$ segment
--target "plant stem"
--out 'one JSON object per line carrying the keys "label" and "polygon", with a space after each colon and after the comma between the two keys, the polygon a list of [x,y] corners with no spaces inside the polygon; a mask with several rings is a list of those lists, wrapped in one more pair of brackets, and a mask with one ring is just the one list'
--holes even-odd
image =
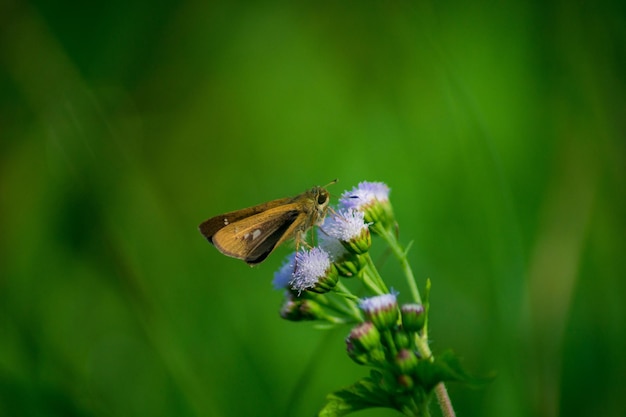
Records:
{"label": "plant stem", "polygon": [[440,407],[443,417],[455,417],[456,415],[452,405],[444,383],[442,382],[435,387],[435,391]]}
{"label": "plant stem", "polygon": [[406,252],[402,247],[395,236],[390,230],[381,227],[376,229],[376,232],[383,238],[392,250],[394,254],[399,261],[406,277],[407,283],[412,296],[415,302],[422,304],[421,299],[413,273],[408,260]]}
{"label": "plant stem", "polygon": [[387,344],[390,352],[391,356],[390,360],[393,361],[397,355],[397,349],[395,345],[395,343],[390,331],[386,329],[383,333],[383,337]]}
{"label": "plant stem", "polygon": [[368,268],[361,271],[358,276],[362,281],[365,286],[370,290],[377,295],[381,295],[386,293],[374,282],[375,280],[371,277],[372,273],[370,270],[372,268]]}
{"label": "plant stem", "polygon": [[359,298],[352,294],[348,288],[342,283],[338,282],[336,286],[337,290],[335,291],[340,295],[345,297],[349,308],[352,313],[352,317],[353,317],[358,321],[362,321],[362,316],[361,312],[357,306],[357,301],[358,303]]}
{"label": "plant stem", "polygon": [[364,255],[366,260],[369,271],[371,272],[376,283],[382,292],[383,294],[389,292],[389,291],[384,281],[380,275],[373,261],[369,252]]}

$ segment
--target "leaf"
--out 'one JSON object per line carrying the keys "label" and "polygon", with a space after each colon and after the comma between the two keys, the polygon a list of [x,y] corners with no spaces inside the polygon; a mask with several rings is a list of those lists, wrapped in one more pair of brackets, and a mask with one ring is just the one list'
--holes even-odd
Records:
{"label": "leaf", "polygon": [[435,357],[434,361],[419,361],[417,368],[417,374],[421,383],[422,387],[428,391],[432,390],[439,382],[455,381],[464,382],[473,385],[477,385],[488,382],[493,377],[485,377],[481,378],[470,375],[462,366],[460,361],[450,349]]}
{"label": "leaf", "polygon": [[396,409],[406,416],[422,416],[428,408],[429,396],[421,387],[416,391],[405,391],[401,392],[396,389],[387,390],[393,385],[389,379],[394,379],[393,374],[384,371],[372,370],[369,377],[364,378],[352,385],[330,394],[326,397],[326,403],[317,416],[322,417],[340,417],[363,409],[379,407]]}
{"label": "leaf", "polygon": [[336,417],[343,416],[356,411],[368,408],[377,407],[393,407],[393,402],[391,396],[382,390],[379,386],[377,382],[382,376],[378,373],[373,371],[371,376],[363,378],[352,385],[330,394],[326,397],[326,403],[318,415],[320,417]]}

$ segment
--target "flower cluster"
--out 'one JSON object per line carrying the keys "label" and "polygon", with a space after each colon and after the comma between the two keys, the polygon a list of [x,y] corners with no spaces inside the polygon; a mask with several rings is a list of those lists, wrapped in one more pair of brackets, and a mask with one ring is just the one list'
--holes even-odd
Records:
{"label": "flower cluster", "polygon": [[[355,326],[350,333],[346,340],[348,355],[358,364],[371,366],[379,370],[385,382],[381,388],[390,393],[398,391],[409,391],[417,386],[415,382],[420,380],[418,364],[422,359],[421,355],[416,344],[423,326],[426,312],[421,304],[406,304],[399,308],[397,301],[397,294],[391,293],[367,298],[360,301],[359,305],[364,314],[366,321]],[[415,326],[417,322],[421,322],[422,326]]]}
{"label": "flower cluster", "polygon": [[[434,358],[428,344],[428,294],[430,285],[428,280],[423,300],[420,295],[408,263],[406,250],[398,243],[393,212],[389,198],[389,186],[379,182],[361,182],[358,186],[342,194],[338,206],[329,209],[329,213],[317,230],[318,246],[300,248],[289,256],[274,276],[274,288],[285,290],[285,300],[280,311],[281,318],[292,321],[315,321],[327,327],[348,324],[353,326],[346,339],[347,354],[354,362],[371,368],[370,375],[351,386],[330,394],[319,416],[335,416],[337,410],[356,410],[371,407],[392,407],[407,415],[428,415],[428,404],[435,386],[443,381],[467,379],[453,355],[445,353]],[[398,305],[398,293],[389,290],[371,258],[372,235],[377,236],[385,242],[402,265],[413,302]],[[358,297],[352,294],[355,290],[368,296]]]}
{"label": "flower cluster", "polygon": [[362,182],[353,190],[343,194],[339,207],[325,219],[318,234],[321,245],[310,249],[304,249],[290,255],[280,269],[274,274],[274,288],[287,288],[300,294],[303,290],[324,293],[332,290],[338,282],[338,275],[346,277],[356,276],[366,263],[362,256],[369,251],[371,244],[371,236],[369,227],[377,221],[388,223],[393,220],[370,213],[392,213],[391,209],[385,209],[381,206],[389,206],[389,188],[383,183]]}
{"label": "flower cluster", "polygon": [[[393,390],[401,390],[413,388],[415,380],[419,378],[417,365],[421,355],[415,343],[424,324],[425,310],[421,304],[405,304],[399,310],[396,294],[390,293],[364,299],[358,304],[365,315],[366,321],[354,327],[346,340],[348,355],[357,363],[363,365],[369,365],[388,373],[386,388]],[[415,323],[422,321],[422,326],[416,326]]]}

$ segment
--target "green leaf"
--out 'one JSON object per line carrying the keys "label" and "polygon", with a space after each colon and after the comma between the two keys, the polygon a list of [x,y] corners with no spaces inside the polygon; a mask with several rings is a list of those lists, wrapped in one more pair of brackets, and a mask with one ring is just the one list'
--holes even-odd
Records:
{"label": "green leaf", "polygon": [[425,319],[424,328],[424,332],[428,333],[428,329],[430,306],[430,299],[431,283],[430,278],[427,278],[426,283],[425,290],[422,299],[422,304],[424,308]]}
{"label": "green leaf", "polygon": [[485,378],[480,378],[470,375],[462,366],[460,361],[450,349],[435,357],[434,361],[420,361],[417,366],[417,374],[421,383],[422,387],[428,391],[432,390],[439,382],[457,381],[475,385],[481,384],[487,382],[493,378],[489,377]]}
{"label": "green leaf", "polygon": [[407,416],[422,416],[424,410],[427,410],[429,397],[419,388],[421,394],[406,392],[388,392],[385,387],[390,388],[389,378],[393,378],[392,374],[385,373],[372,369],[370,376],[362,379],[351,386],[342,389],[328,395],[326,399],[326,403],[317,416],[322,417],[340,417],[363,409],[379,407],[395,409]]}
{"label": "green leaf", "polygon": [[364,378],[350,386],[339,390],[328,395],[326,399],[326,403],[318,415],[320,417],[334,417],[343,416],[356,411],[368,408],[377,407],[389,407],[391,404],[389,395],[380,389],[378,385],[372,377],[374,372],[372,376]]}

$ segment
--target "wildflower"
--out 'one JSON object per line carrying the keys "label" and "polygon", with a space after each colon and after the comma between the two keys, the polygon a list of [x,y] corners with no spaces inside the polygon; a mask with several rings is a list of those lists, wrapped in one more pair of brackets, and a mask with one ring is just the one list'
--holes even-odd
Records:
{"label": "wildflower", "polygon": [[338,280],[338,275],[336,267],[331,263],[330,256],[327,252],[318,247],[315,247],[310,250],[306,250],[296,253],[294,261],[295,263],[295,269],[292,275],[292,278],[289,283],[293,290],[300,292],[307,290],[319,293],[324,293],[330,291],[336,284]]}
{"label": "wildflower", "polygon": [[382,203],[388,201],[390,189],[387,185],[381,182],[370,182],[364,181],[359,183],[357,187],[355,187],[350,191],[344,192],[340,200],[341,205],[346,208],[352,208],[359,209],[370,204],[375,200]]}
{"label": "wildflower", "polygon": [[340,204],[343,208],[350,209],[355,209],[364,213],[364,220],[369,223],[381,223],[385,228],[393,224],[393,214],[389,198],[389,187],[385,184],[381,182],[369,182],[363,181],[351,190],[343,193],[340,199]]}
{"label": "wildflower", "polygon": [[319,234],[321,248],[329,253],[331,260],[335,265],[340,276],[351,277],[357,275],[359,272],[366,264],[366,259],[359,255],[349,252],[343,244],[337,239],[323,232]]}
{"label": "wildflower", "polygon": [[346,249],[355,254],[362,254],[367,252],[371,245],[371,238],[368,225],[364,220],[365,213],[352,208],[338,211],[336,214],[328,218],[324,224],[324,231],[330,236],[339,240]]}
{"label": "wildflower", "polygon": [[396,294],[390,293],[363,299],[361,301],[359,305],[365,316],[369,320],[380,330],[390,329],[396,325],[399,315]]}

